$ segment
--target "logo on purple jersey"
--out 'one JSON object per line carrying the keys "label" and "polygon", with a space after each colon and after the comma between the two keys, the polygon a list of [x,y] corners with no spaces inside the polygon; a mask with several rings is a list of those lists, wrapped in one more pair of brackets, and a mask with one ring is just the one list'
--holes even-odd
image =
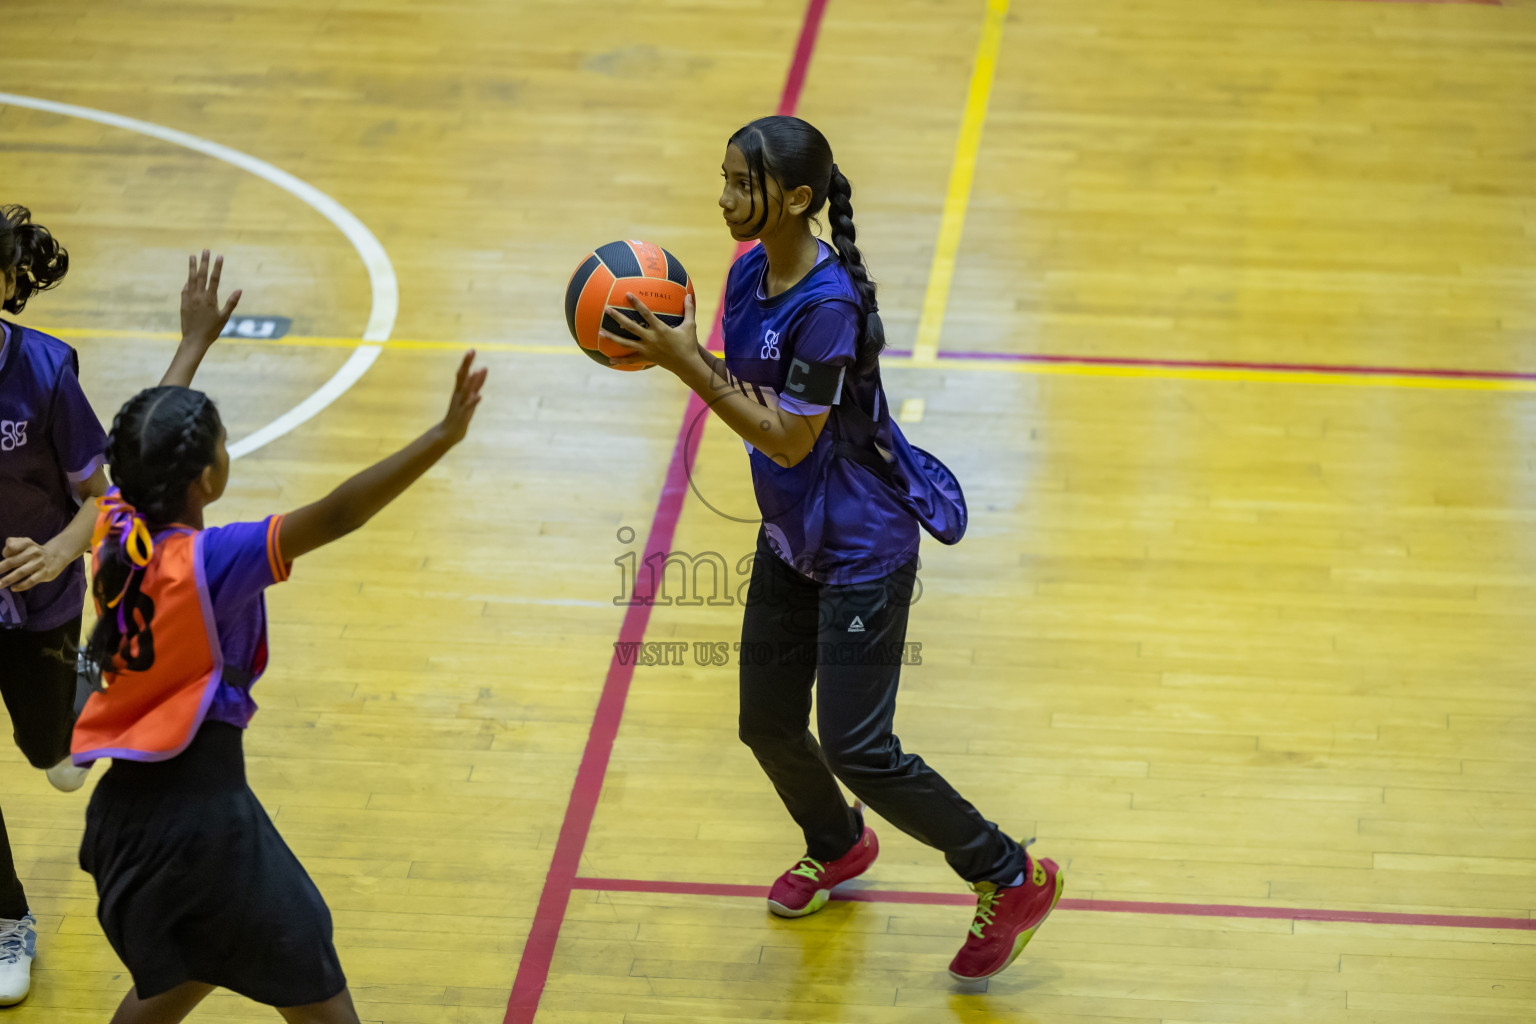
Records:
{"label": "logo on purple jersey", "polygon": [[11,421],[5,420],[0,422],[0,451],[8,452],[24,446],[27,442],[27,421]]}

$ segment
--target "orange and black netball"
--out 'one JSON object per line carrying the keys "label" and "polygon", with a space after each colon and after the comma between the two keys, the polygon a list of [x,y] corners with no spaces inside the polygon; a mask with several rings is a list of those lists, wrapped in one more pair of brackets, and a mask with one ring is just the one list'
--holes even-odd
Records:
{"label": "orange and black netball", "polygon": [[565,301],[566,318],[573,338],[587,355],[603,365],[622,370],[644,369],[652,363],[615,366],[611,360],[632,354],[632,350],[600,337],[599,331],[634,339],[626,324],[643,322],[639,313],[631,307],[627,296],[632,293],[663,322],[673,327],[683,322],[685,298],[693,294],[692,282],[679,259],[657,245],[641,241],[625,240],[604,244],[585,256],[569,281]]}

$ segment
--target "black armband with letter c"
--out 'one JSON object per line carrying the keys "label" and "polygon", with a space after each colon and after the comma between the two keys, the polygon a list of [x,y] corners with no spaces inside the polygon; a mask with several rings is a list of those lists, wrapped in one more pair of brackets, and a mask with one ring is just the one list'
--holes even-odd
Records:
{"label": "black armband with letter c", "polygon": [[839,403],[846,364],[819,363],[793,358],[781,393],[807,405],[834,406]]}

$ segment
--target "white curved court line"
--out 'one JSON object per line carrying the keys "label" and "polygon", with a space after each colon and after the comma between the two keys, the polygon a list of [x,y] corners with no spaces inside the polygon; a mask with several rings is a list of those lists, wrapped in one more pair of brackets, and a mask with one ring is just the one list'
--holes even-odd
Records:
{"label": "white curved court line", "polygon": [[356,216],[328,195],[296,177],[264,161],[234,149],[182,131],[104,111],[0,91],[0,105],[13,105],[95,122],[145,135],[208,155],[253,174],[295,196],[333,223],[356,249],[369,275],[372,297],[370,315],[359,346],[329,380],[305,400],[250,435],[227,447],[231,460],[252,453],[308,421],[347,391],[376,361],[382,349],[375,343],[387,341],[392,331],[398,311],[398,281],[389,257],[377,239]]}

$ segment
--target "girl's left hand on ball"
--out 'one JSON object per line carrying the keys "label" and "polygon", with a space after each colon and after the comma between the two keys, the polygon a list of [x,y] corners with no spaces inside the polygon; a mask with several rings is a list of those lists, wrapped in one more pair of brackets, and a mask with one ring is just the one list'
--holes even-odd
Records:
{"label": "girl's left hand on ball", "polygon": [[685,296],[684,319],[678,327],[671,327],[661,321],[632,292],[627,297],[631,305],[642,316],[644,323],[636,323],[626,318],[625,329],[637,336],[634,340],[603,331],[599,332],[601,337],[615,344],[633,349],[634,355],[612,358],[613,365],[631,365],[639,363],[653,363],[675,373],[691,359],[696,358],[698,347],[693,296]]}

